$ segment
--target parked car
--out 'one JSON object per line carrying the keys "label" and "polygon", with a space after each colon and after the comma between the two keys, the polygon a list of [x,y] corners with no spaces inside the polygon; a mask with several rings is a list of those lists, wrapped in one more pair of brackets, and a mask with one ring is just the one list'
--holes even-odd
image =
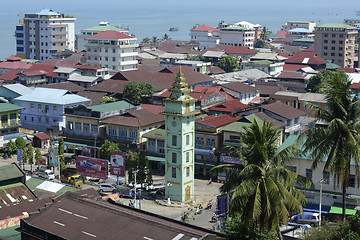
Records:
{"label": "parked car", "polygon": [[291,222],[303,224],[308,224],[312,227],[317,226],[319,223],[320,218],[319,213],[305,212],[298,214],[291,217]]}
{"label": "parked car", "polygon": [[51,180],[55,179],[55,175],[54,174],[51,170],[47,169],[43,171],[40,171],[38,175],[39,177]]}
{"label": "parked car", "polygon": [[116,188],[114,184],[106,183],[101,183],[100,182],[98,191],[101,192],[115,192]]}

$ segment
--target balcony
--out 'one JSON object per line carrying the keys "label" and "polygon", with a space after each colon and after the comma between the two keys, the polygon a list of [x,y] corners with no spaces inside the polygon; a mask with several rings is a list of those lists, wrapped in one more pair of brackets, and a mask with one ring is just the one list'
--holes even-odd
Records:
{"label": "balcony", "polygon": [[61,31],[57,32],[51,32],[51,35],[65,35],[68,33],[65,31]]}
{"label": "balcony", "polygon": [[114,136],[106,134],[104,137],[104,138],[109,140],[111,141],[120,142],[128,144],[136,144],[138,143],[138,139],[136,138],[123,137],[119,136]]}
{"label": "balcony", "polygon": [[131,60],[129,61],[125,61],[119,62],[120,67],[121,66],[130,65],[138,64],[138,61],[136,60]]}
{"label": "balcony", "polygon": [[119,57],[128,57],[137,56],[138,53],[136,52],[129,52],[127,53],[119,53]]}
{"label": "balcony", "polygon": [[0,129],[4,130],[7,129],[16,127],[20,127],[21,125],[21,124],[20,120],[16,121],[16,120],[14,121],[10,120],[10,123],[6,122],[5,123],[1,123],[1,125]]}
{"label": "balcony", "polygon": [[69,40],[67,38],[64,38],[60,39],[52,39],[51,42],[53,43],[57,43],[66,42]]}
{"label": "balcony", "polygon": [[72,130],[64,129],[63,134],[65,135],[63,136],[74,138],[87,139],[87,140],[89,139],[94,140],[96,138],[98,140],[102,138],[97,134],[83,133],[79,133]]}

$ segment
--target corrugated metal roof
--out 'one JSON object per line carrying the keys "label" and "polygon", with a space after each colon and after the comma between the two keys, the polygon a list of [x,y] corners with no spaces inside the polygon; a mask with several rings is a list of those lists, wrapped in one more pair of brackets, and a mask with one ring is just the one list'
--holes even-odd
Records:
{"label": "corrugated metal roof", "polygon": [[24,176],[24,173],[14,164],[8,164],[10,165],[0,166],[0,181],[22,177]]}
{"label": "corrugated metal roof", "polygon": [[134,107],[135,106],[131,104],[126,101],[122,100],[120,101],[103,104],[87,107],[93,111],[104,112],[108,112],[122,109]]}
{"label": "corrugated metal roof", "polygon": [[10,84],[9,85],[5,85],[1,86],[20,95],[24,95],[29,93],[33,91],[34,90],[21,84]]}
{"label": "corrugated metal roof", "polygon": [[16,101],[21,101],[36,102],[54,104],[58,104],[62,105],[89,102],[90,100],[88,99],[72,93],[66,90],[59,89],[43,88],[35,88],[31,93],[15,98]]}
{"label": "corrugated metal roof", "polygon": [[23,109],[24,108],[10,103],[0,103],[0,112],[7,112],[17,110]]}

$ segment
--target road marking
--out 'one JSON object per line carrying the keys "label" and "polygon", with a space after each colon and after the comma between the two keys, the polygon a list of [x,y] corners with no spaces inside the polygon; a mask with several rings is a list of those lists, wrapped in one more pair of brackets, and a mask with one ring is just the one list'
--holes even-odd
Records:
{"label": "road marking", "polygon": [[97,236],[86,232],[84,231],[81,232],[89,236],[96,238]]}
{"label": "road marking", "polygon": [[179,240],[184,236],[186,235],[180,233],[180,234],[177,235],[177,236],[172,239],[173,240]]}
{"label": "road marking", "polygon": [[150,238],[144,236],[143,238],[149,240],[154,240]]}
{"label": "road marking", "polygon": [[53,221],[54,223],[60,225],[61,226],[65,226],[65,224],[55,221]]}
{"label": "road marking", "polygon": [[73,215],[81,218],[87,219],[89,218],[81,215],[75,214]]}
{"label": "road marking", "polygon": [[194,237],[189,240],[197,240],[199,239]]}
{"label": "road marking", "polygon": [[69,214],[74,214],[72,212],[65,210],[61,208],[58,208],[58,210],[65,212]]}

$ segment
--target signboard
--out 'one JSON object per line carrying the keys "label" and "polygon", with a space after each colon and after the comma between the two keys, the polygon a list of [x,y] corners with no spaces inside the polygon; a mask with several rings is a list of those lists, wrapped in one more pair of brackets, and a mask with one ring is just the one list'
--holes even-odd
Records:
{"label": "signboard", "polygon": [[124,177],[124,162],[125,154],[121,152],[118,152],[112,151],[110,157],[111,169],[111,173],[112,175]]}
{"label": "signboard", "polygon": [[47,162],[45,158],[40,158],[39,160],[39,164],[42,165],[47,165]]}
{"label": "signboard", "polygon": [[22,162],[22,150],[21,149],[17,149],[17,160],[18,162]]}
{"label": "signboard", "polygon": [[114,201],[119,201],[119,193],[114,193],[116,194],[106,195],[108,196],[103,196],[102,199],[108,199],[109,198],[113,200]]}
{"label": "signboard", "polygon": [[54,166],[58,166],[58,162],[54,155],[54,153],[53,149],[51,149],[49,155],[49,166],[54,167]]}
{"label": "signboard", "polygon": [[103,179],[106,179],[107,175],[107,167],[108,161],[106,160],[93,158],[82,156],[76,156],[76,169],[77,173],[81,175],[86,176]]}
{"label": "signboard", "polygon": [[228,206],[230,209],[230,203],[233,193],[232,191],[229,195],[229,199],[228,201],[228,196],[227,194],[219,195],[217,197],[217,209],[216,214],[219,215],[226,214],[228,211]]}
{"label": "signboard", "polygon": [[89,147],[83,147],[82,149],[84,153],[91,153],[91,148]]}
{"label": "signboard", "polygon": [[[29,217],[28,213],[23,215],[11,218],[0,220],[0,230],[3,229],[4,229],[17,226],[20,225],[20,219]],[[25,211],[24,213],[26,213]]]}
{"label": "signboard", "polygon": [[226,154],[221,154],[220,157],[220,162],[223,163],[238,164],[242,164],[241,160],[238,158],[230,156],[224,155]]}

